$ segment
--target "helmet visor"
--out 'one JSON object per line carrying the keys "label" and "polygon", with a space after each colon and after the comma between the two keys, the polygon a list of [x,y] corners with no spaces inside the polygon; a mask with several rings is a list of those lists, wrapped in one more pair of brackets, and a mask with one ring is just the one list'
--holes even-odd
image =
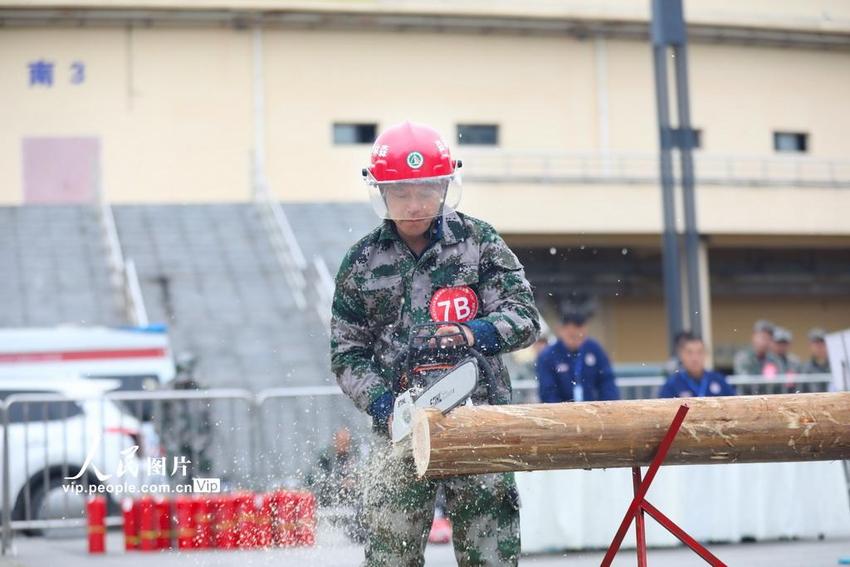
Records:
{"label": "helmet visor", "polygon": [[391,182],[377,182],[370,178],[366,179],[370,189],[370,198],[373,208],[380,218],[398,221],[414,221],[432,219],[442,214],[445,208],[456,209],[461,195],[461,186],[457,175],[441,177]]}

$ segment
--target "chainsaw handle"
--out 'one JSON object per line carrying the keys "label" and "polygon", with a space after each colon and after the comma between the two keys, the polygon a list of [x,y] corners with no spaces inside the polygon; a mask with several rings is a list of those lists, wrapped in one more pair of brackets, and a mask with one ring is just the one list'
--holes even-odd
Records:
{"label": "chainsaw handle", "polygon": [[[488,396],[488,402],[492,405],[496,405],[497,396],[496,387],[496,378],[491,365],[484,355],[479,351],[473,347],[468,347],[468,353],[475,359],[483,373],[487,384]],[[409,358],[410,350],[405,350],[397,355],[392,362],[393,381],[392,388],[393,393],[397,395],[401,392],[401,378],[404,372],[410,371]]]}
{"label": "chainsaw handle", "polygon": [[[416,333],[416,328],[428,328],[448,324],[446,323],[432,322],[414,326],[408,348],[396,355],[391,364],[391,370],[393,374],[392,390],[395,395],[401,394],[401,380],[403,375],[412,372],[412,363],[411,358],[414,352],[421,352],[423,348],[414,347],[415,338],[420,336]],[[495,405],[497,400],[496,379],[492,366],[483,354],[472,346],[467,344],[449,347],[455,349],[464,349],[475,359],[484,375],[487,385],[488,404]],[[467,327],[459,323],[448,323],[460,326]]]}
{"label": "chainsaw handle", "polygon": [[[401,379],[404,374],[412,374],[414,365],[412,359],[414,355],[418,356],[423,353],[444,349],[448,351],[458,351],[462,349],[471,349],[461,329],[463,325],[459,323],[441,322],[428,322],[413,325],[409,334],[408,345],[406,349],[398,354],[391,362],[391,369],[393,373],[392,390],[397,396],[402,391]],[[436,330],[446,325],[458,327],[457,335],[463,339],[464,344],[459,344],[449,347],[431,347],[429,343],[440,339],[436,335]],[[434,331],[422,335],[421,330]],[[421,340],[421,344],[416,343]]]}
{"label": "chainsaw handle", "polygon": [[394,358],[391,364],[391,370],[393,374],[392,390],[393,394],[397,395],[401,393],[401,379],[404,374],[410,370],[410,362],[409,357],[410,353],[410,349],[405,349]]}
{"label": "chainsaw handle", "polygon": [[496,389],[496,378],[491,365],[484,355],[480,353],[477,349],[470,347],[469,352],[476,360],[480,369],[481,369],[487,382],[488,398],[488,403],[491,405],[496,405],[497,396]]}

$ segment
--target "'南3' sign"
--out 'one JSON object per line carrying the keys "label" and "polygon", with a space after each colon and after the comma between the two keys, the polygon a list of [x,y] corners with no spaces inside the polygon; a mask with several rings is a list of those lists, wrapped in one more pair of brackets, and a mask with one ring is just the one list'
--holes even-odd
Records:
{"label": "'\u53573' sign", "polygon": [[[44,59],[38,59],[28,63],[28,75],[30,87],[52,87],[56,78],[57,63]],[[78,60],[71,62],[67,69],[67,73],[68,81],[73,85],[80,85],[84,83],[86,78],[86,67],[84,62]]]}

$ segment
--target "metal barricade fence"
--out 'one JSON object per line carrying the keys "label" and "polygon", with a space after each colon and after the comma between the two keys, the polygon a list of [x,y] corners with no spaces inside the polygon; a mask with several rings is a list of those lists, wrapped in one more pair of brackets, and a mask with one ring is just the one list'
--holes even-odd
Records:
{"label": "metal barricade fence", "polygon": [[280,486],[289,487],[301,485],[315,472],[318,458],[322,453],[332,447],[335,432],[345,427],[351,432],[351,443],[357,448],[364,448],[367,444],[371,428],[371,419],[356,408],[337,386],[318,386],[269,389],[259,393],[256,397],[259,439],[258,470],[265,487],[272,488]]}
{"label": "metal barricade fence", "polygon": [[829,391],[832,380],[831,374],[809,374],[805,375],[778,375],[774,377],[769,377],[757,375],[744,375],[730,376],[727,382],[736,387],[737,395],[762,395],[792,393],[813,393]]}
{"label": "metal barricade fence", "polygon": [[105,398],[119,404],[136,419],[148,424],[144,428],[148,437],[159,443],[160,451],[173,470],[174,458],[186,457],[191,463],[191,477],[219,477],[225,488],[252,489],[257,487],[255,463],[254,397],[248,390],[234,389],[214,389],[210,390],[176,390],[149,392],[109,392]]}
{"label": "metal barricade fence", "polygon": [[75,530],[80,533],[85,524],[84,511],[86,497],[95,494],[108,496],[107,525],[121,524],[119,503],[122,498],[161,494],[174,496],[190,492],[194,478],[220,478],[223,489],[256,488],[254,457],[253,396],[245,390],[114,392],[78,396],[61,393],[33,393],[22,386],[23,393],[10,394],[2,403],[3,433],[3,553],[9,548],[13,530],[33,533]]}
{"label": "metal barricade fence", "polygon": [[[664,384],[665,378],[661,376],[649,377],[617,378],[616,383],[620,393],[620,399],[626,400],[643,399],[648,399],[657,397],[660,387]],[[526,380],[513,381],[513,403],[539,403],[538,384],[536,380]]]}
{"label": "metal barricade fence", "polygon": [[[737,395],[764,395],[794,393],[811,393],[828,391],[831,381],[831,374],[812,374],[810,375],[781,375],[774,377],[767,377],[759,375],[737,375],[727,377],[728,383],[736,387]],[[659,390],[666,380],[665,376],[653,376],[649,377],[626,377],[616,378],[621,400],[651,399],[658,397]],[[513,382],[513,403],[538,403],[539,399],[536,380],[518,380]]]}
{"label": "metal barricade fence", "polygon": [[[255,394],[237,389],[135,392],[117,391],[101,395],[75,396],[56,393],[15,393],[0,403],[3,432],[2,464],[3,552],[9,547],[13,531],[82,528],[85,497],[97,485],[115,488],[106,525],[121,524],[117,503],[122,495],[141,496],[146,485],[176,496],[194,478],[221,478],[221,490],[291,488],[304,486],[324,449],[332,447],[334,433],[345,426],[351,432],[353,444],[369,447],[371,421],[335,386],[268,389]],[[828,391],[830,375],[767,377],[757,376],[735,376],[728,378],[741,394],[772,394]],[[655,398],[663,377],[617,378],[622,399]],[[534,403],[538,401],[536,380],[517,380],[513,386],[515,403]],[[133,494],[125,493],[129,485],[137,487]],[[75,488],[66,489],[71,479]]]}

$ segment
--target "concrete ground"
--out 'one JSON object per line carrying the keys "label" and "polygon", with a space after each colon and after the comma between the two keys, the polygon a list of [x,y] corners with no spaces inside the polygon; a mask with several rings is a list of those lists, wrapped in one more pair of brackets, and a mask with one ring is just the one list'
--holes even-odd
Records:
{"label": "concrete ground", "polygon": [[[113,531],[108,534],[106,555],[87,555],[84,536],[72,538],[37,538],[15,537],[13,551],[0,559],[0,567],[78,567],[87,566],[156,567],[264,567],[300,566],[347,567],[359,565],[363,557],[362,547],[351,543],[339,532],[328,527],[319,531],[315,548],[223,551],[159,552],[142,554],[138,552],[124,553],[122,534]],[[850,538],[818,541],[773,542],[731,545],[725,544],[712,545],[708,548],[730,566],[764,567],[830,567],[838,565],[841,557],[850,558]],[[521,557],[520,565],[537,567],[563,565],[582,567],[599,566],[604,551],[593,551]],[[682,567],[707,565],[698,556],[682,548],[650,550],[648,560],[651,567]],[[426,554],[426,567],[447,567],[456,565],[450,545],[429,545]],[[615,566],[634,566],[636,562],[634,550],[622,550],[614,562]]]}

